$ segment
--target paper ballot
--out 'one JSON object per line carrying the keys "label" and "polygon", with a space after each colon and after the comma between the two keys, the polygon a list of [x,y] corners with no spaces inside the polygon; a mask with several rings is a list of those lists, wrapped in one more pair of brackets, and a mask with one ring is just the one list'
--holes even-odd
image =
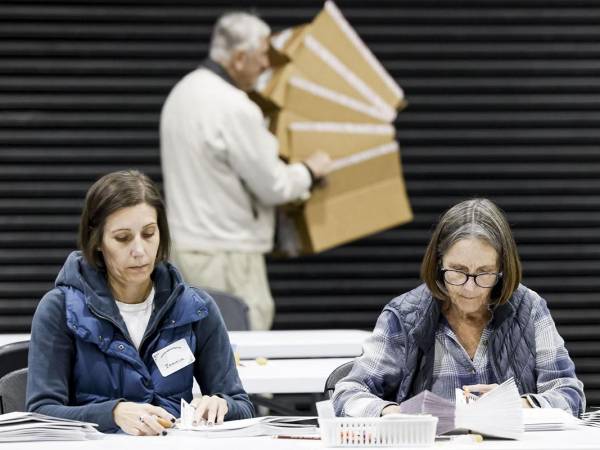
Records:
{"label": "paper ballot", "polygon": [[194,423],[194,416],[195,408],[182,399],[181,402],[181,419],[177,422],[173,432],[178,433],[182,433],[209,438],[243,437],[284,434],[285,435],[311,435],[319,432],[315,424],[316,417],[304,416],[266,416],[247,419],[227,421],[221,424],[209,425],[205,423]]}
{"label": "paper ballot", "polygon": [[493,390],[474,401],[467,403],[464,399],[464,392],[457,388],[455,401],[441,397],[428,391],[424,391],[410,399],[400,404],[401,412],[413,414],[422,413],[430,414],[439,418],[436,434],[442,434],[452,431],[463,429],[490,436],[514,439],[520,439],[524,430],[523,413],[520,396],[514,380],[511,378]]}
{"label": "paper ballot", "polygon": [[456,389],[455,427],[459,429],[465,429],[490,436],[513,439],[520,439],[524,431],[524,423],[522,403],[518,389],[512,377],[494,389],[479,397],[476,401],[468,402],[464,401],[464,391]]}
{"label": "paper ballot", "polygon": [[52,417],[35,413],[21,412],[13,412],[6,414],[0,415],[0,442],[48,441],[53,440],[62,440],[60,441],[99,439],[104,436],[94,428],[96,424]]}

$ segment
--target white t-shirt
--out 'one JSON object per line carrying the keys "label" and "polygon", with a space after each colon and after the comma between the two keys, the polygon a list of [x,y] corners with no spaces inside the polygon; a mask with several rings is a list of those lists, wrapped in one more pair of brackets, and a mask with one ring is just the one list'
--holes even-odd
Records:
{"label": "white t-shirt", "polygon": [[149,321],[153,308],[153,301],[155,293],[154,287],[153,286],[148,296],[142,303],[132,304],[124,303],[116,300],[116,304],[125,323],[128,331],[133,343],[138,350]]}

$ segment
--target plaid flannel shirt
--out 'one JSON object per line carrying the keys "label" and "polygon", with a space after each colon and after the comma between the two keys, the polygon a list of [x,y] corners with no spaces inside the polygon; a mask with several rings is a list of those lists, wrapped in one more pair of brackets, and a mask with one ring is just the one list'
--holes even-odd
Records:
{"label": "plaid flannel shirt", "polygon": [[[386,405],[398,404],[391,399],[382,399],[383,385],[393,384],[395,379],[406,375],[406,371],[416,369],[399,367],[405,359],[404,352],[407,347],[407,336],[391,311],[385,310],[380,316],[371,337],[364,344],[363,355],[356,360],[352,372],[337,384],[333,397],[337,412],[348,416],[379,416]],[[541,407],[556,407],[577,415],[579,411],[572,411],[571,405],[583,403],[582,411],[586,410],[582,383],[571,370],[572,364],[563,340],[559,334],[545,302],[536,294],[531,291],[539,301],[534,302],[532,313],[535,332],[535,350],[537,381],[537,392],[529,393]],[[454,399],[455,389],[467,384],[483,384],[500,383],[506,380],[496,380],[491,369],[487,344],[492,331],[489,327],[484,330],[474,360],[470,359],[444,318],[440,316],[436,331],[434,364],[431,391],[448,399]]]}

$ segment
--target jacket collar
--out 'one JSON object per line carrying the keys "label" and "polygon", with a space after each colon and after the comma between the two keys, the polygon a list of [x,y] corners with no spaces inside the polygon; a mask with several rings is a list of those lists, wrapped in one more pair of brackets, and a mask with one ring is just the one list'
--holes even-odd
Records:
{"label": "jacket collar", "polygon": [[[206,302],[190,287],[185,284],[176,268],[166,261],[156,264],[152,277],[155,290],[154,305],[154,312],[148,325],[148,330],[153,329],[168,315],[165,326],[178,326],[200,320],[207,315],[207,309]],[[124,335],[128,336],[127,328],[123,320],[106,281],[106,273],[95,269],[88,263],[80,252],[76,251],[71,253],[67,259],[56,280],[56,286],[71,288],[82,293],[86,306],[98,316],[111,322],[118,327]]]}
{"label": "jacket collar", "polygon": [[415,340],[424,353],[427,353],[435,341],[435,330],[439,321],[441,312],[440,302],[435,299],[430,295],[425,295],[428,289],[422,291],[419,301],[422,310],[418,312],[418,318],[415,324],[414,331],[414,336]]}
{"label": "jacket collar", "polygon": [[237,88],[237,87],[234,81],[230,76],[222,65],[211,59],[208,58],[201,63],[201,67],[205,68],[221,78],[228,83]]}
{"label": "jacket collar", "polygon": [[[441,302],[432,297],[429,289],[421,289],[419,297],[417,301],[416,320],[414,326],[413,335],[419,347],[425,352],[429,351],[435,340],[435,329],[437,328],[441,313]],[[516,313],[516,305],[520,300],[524,294],[523,288],[519,287],[505,304],[497,306],[494,310],[490,324],[492,328],[496,329],[502,325],[505,321],[514,317]]]}
{"label": "jacket collar", "polygon": [[524,296],[526,291],[522,285],[519,285],[515,291],[508,300],[505,304],[499,305],[494,309],[491,324],[492,327],[496,329],[500,327],[505,321],[513,319],[516,316],[518,304]]}

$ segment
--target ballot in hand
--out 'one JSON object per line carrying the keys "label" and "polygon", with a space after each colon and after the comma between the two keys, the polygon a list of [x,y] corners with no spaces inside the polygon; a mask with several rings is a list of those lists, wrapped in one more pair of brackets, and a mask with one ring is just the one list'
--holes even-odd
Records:
{"label": "ballot in hand", "polygon": [[480,397],[486,394],[496,388],[499,385],[495,383],[493,384],[485,384],[465,385],[462,387],[465,397],[466,402],[469,403],[476,400]]}

